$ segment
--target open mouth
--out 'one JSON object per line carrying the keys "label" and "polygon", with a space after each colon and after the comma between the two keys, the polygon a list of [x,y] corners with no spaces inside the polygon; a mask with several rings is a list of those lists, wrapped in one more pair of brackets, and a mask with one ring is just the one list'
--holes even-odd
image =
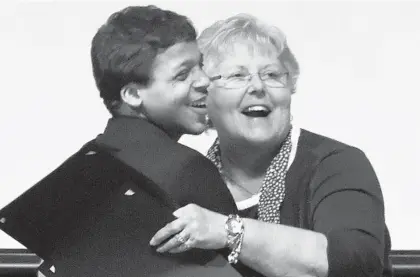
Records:
{"label": "open mouth", "polygon": [[257,105],[253,106],[250,106],[244,109],[241,113],[249,117],[267,117],[271,112],[271,111],[267,106],[261,105]]}
{"label": "open mouth", "polygon": [[192,103],[191,106],[195,108],[206,108],[206,104],[204,103]]}
{"label": "open mouth", "polygon": [[206,108],[206,97],[200,99],[198,99],[194,101],[193,100],[190,104],[191,107],[195,108],[202,109]]}

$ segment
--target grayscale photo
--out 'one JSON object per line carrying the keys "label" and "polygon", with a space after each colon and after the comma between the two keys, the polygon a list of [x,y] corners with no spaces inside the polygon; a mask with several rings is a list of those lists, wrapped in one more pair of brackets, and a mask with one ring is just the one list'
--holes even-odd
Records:
{"label": "grayscale photo", "polygon": [[237,0],[143,1],[45,1],[27,0],[1,2],[0,26],[2,62],[1,156],[0,217],[0,276],[75,277],[304,277],[397,277],[420,276],[420,174],[420,101],[420,1],[241,1]]}

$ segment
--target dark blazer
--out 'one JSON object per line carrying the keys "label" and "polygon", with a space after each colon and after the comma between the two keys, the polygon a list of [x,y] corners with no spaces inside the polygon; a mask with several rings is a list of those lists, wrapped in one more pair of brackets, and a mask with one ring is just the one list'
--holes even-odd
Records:
{"label": "dark blazer", "polygon": [[126,117],[119,117],[109,121],[104,133],[98,136],[94,142],[126,164],[145,175],[169,194],[181,206],[191,203],[196,203],[203,207],[225,214],[237,212],[235,202],[217,169],[209,160],[198,152],[171,139],[165,132],[144,120]]}
{"label": "dark blazer", "polygon": [[0,218],[4,218],[0,228],[45,260],[39,270],[46,276],[186,276],[240,276],[218,252],[194,249],[181,254],[159,254],[149,245],[149,241],[156,231],[175,218],[171,213],[180,206],[192,203],[226,214],[237,212],[233,198],[212,163],[199,153],[172,140],[162,130],[143,120],[123,117],[110,120],[104,133],[86,145],[50,174],[0,211]]}

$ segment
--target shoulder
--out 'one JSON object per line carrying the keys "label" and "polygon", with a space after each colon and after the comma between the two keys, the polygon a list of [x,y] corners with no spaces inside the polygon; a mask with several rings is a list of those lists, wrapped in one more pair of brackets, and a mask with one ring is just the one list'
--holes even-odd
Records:
{"label": "shoulder", "polygon": [[106,152],[97,147],[93,139],[85,144],[61,163],[55,167],[55,169],[45,176],[40,182],[55,182],[58,180],[61,182],[68,182],[72,183],[75,179],[83,182],[93,179],[89,176],[94,176],[98,179],[103,175],[102,171],[110,175],[110,171],[104,169],[109,169],[115,167],[121,168],[122,164]]}
{"label": "shoulder", "polygon": [[193,161],[199,161],[203,162],[207,160],[204,155],[192,148],[177,141],[171,139],[166,136],[161,136],[157,137],[155,136],[149,143],[145,144],[137,144],[138,147],[145,148],[140,152],[146,152],[154,157],[154,159],[165,160],[170,161],[174,163],[181,163],[179,164],[189,163]]}
{"label": "shoulder", "polygon": [[299,143],[306,147],[311,149],[312,152],[318,154],[318,155],[322,154],[326,154],[330,152],[339,151],[352,146],[343,142],[337,140],[305,129],[301,129],[301,134],[299,139]]}
{"label": "shoulder", "polygon": [[302,146],[307,148],[307,153],[311,153],[315,159],[312,164],[311,168],[310,187],[314,193],[315,191],[320,195],[327,195],[333,192],[341,191],[354,190],[363,191],[381,198],[381,191],[379,181],[372,165],[365,153],[361,149],[318,134],[313,133],[306,130],[302,132]]}
{"label": "shoulder", "polygon": [[210,178],[207,176],[219,176],[219,172],[217,168],[212,161],[205,156],[199,152],[186,146],[180,144],[179,146],[183,154],[180,161],[183,165],[183,172],[188,174],[201,175],[201,178]]}
{"label": "shoulder", "polygon": [[370,161],[364,151],[354,146],[306,130],[302,130],[299,140],[299,147],[302,151],[298,151],[301,160],[310,159],[311,161],[310,169],[312,182],[319,185],[329,180],[336,180],[343,185],[348,185],[352,182],[355,186],[359,186],[355,183],[362,185],[372,184],[376,187],[379,182],[377,178],[376,173]]}
{"label": "shoulder", "polygon": [[180,143],[176,143],[173,147],[174,152],[177,154],[177,160],[178,158],[180,162],[191,164],[191,166],[199,166],[197,165],[208,167],[214,167],[213,163],[201,153],[198,151],[190,147]]}
{"label": "shoulder", "polygon": [[337,140],[329,137],[325,136],[303,129],[301,129],[301,133],[298,144],[298,149],[306,150],[304,151],[300,151],[300,154],[304,154],[306,152],[306,154],[311,154],[315,157],[318,162],[320,162],[325,159],[332,156],[338,156],[345,160],[348,160],[348,162],[357,162],[361,160],[367,160],[365,153],[357,147]]}
{"label": "shoulder", "polygon": [[150,149],[144,158],[155,161],[154,165],[166,170],[166,172],[174,174],[173,178],[178,178],[182,176],[188,178],[201,176],[203,178],[210,175],[218,174],[218,171],[214,164],[201,153],[190,147],[175,141],[166,141],[165,146],[158,149]]}

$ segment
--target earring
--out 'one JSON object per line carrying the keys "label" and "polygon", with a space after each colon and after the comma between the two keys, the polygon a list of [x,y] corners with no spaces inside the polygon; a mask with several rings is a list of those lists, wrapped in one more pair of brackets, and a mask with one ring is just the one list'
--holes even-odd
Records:
{"label": "earring", "polygon": [[207,113],[205,116],[205,121],[206,129],[208,129],[212,128],[212,123]]}
{"label": "earring", "polygon": [[208,128],[209,127],[210,119],[207,113],[205,116],[205,124]]}

